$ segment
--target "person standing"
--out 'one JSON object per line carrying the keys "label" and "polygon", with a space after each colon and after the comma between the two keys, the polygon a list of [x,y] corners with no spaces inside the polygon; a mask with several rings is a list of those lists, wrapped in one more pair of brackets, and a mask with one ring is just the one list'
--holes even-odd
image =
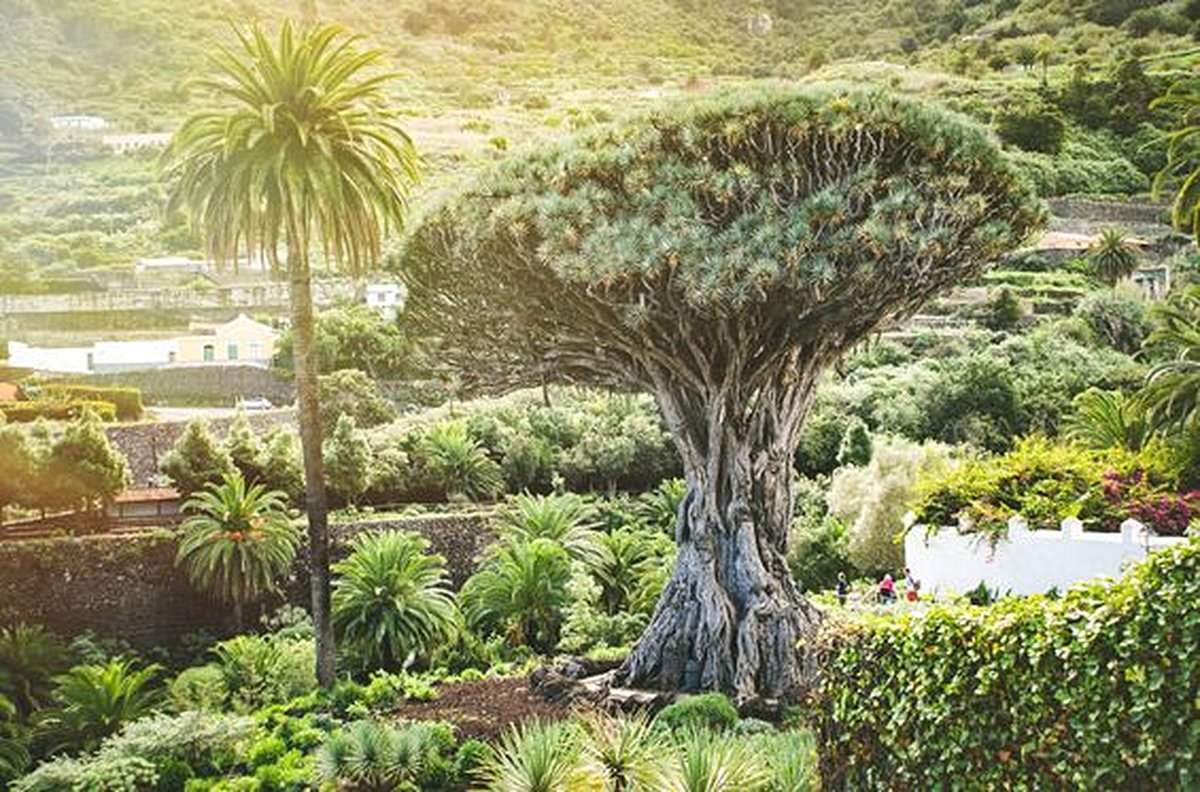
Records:
{"label": "person standing", "polygon": [[836,584],[836,594],[839,604],[844,607],[847,602],[850,587],[846,576],[844,572],[839,572]]}
{"label": "person standing", "polygon": [[890,603],[895,601],[896,597],[894,580],[890,573],[886,573],[880,583],[878,589],[878,596],[881,603]]}

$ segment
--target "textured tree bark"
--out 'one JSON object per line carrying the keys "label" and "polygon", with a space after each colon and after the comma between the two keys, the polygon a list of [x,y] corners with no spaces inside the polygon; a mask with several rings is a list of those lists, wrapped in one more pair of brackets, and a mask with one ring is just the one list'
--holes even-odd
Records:
{"label": "textured tree bark", "polygon": [[681,408],[687,400],[661,391],[657,397],[683,453],[688,490],[679,512],[676,537],[679,548],[675,570],[659,601],[648,628],[617,675],[619,681],[632,686],[684,691],[722,690],[740,700],[795,698],[812,679],[814,671],[803,648],[819,623],[819,614],[803,597],[786,564],[787,537],[793,509],[792,461],[800,422],[807,407],[812,383],[805,382],[771,398],[755,398],[749,408],[722,400],[705,400],[704,416],[688,416]]}
{"label": "textured tree bark", "polygon": [[327,689],[335,683],[335,641],[331,617],[331,605],[327,506],[322,455],[322,433],[319,408],[317,369],[314,345],[314,317],[311,290],[311,277],[307,258],[302,255],[291,255],[289,265],[298,418],[305,477],[305,498],[308,528],[312,615],[316,642],[316,673],[319,684]]}

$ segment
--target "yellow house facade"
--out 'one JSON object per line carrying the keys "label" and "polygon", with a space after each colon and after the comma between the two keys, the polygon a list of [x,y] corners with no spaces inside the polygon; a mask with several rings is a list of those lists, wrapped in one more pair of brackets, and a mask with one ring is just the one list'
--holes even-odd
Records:
{"label": "yellow house facade", "polygon": [[268,366],[274,355],[279,333],[269,326],[251,319],[243,314],[231,321],[213,328],[211,333],[193,335],[177,338],[176,364],[235,364]]}

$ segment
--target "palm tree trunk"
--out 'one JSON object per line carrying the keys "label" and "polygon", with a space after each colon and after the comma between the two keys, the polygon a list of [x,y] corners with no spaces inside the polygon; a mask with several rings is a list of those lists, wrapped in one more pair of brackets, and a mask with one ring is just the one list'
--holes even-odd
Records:
{"label": "palm tree trunk", "polygon": [[308,527],[312,613],[316,643],[316,674],[320,686],[330,688],[335,680],[335,644],[331,618],[331,606],[327,505],[322,456],[322,431],[319,408],[317,364],[314,347],[314,317],[311,289],[311,277],[307,256],[289,252],[289,265],[298,420],[305,474],[305,499]]}

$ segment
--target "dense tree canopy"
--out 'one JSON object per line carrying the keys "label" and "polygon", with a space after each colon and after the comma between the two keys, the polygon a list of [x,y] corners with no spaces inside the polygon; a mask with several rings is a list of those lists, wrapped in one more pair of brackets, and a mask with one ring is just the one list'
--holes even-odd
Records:
{"label": "dense tree canopy", "polygon": [[822,370],[892,315],[913,310],[937,291],[977,272],[1023,239],[1041,220],[1041,210],[984,133],[940,111],[880,93],[785,93],[766,91],[675,107],[507,162],[429,213],[408,240],[402,262],[410,288],[409,319],[441,341],[440,357],[469,384],[493,386],[558,377],[611,383],[652,391],[680,450],[688,485],[677,528],[678,564],[645,635],[622,671],[629,681],[666,687],[729,689],[744,697],[792,693],[805,675],[794,650],[816,618],[789,577],[784,557],[792,507],[792,464],[800,427]]}

